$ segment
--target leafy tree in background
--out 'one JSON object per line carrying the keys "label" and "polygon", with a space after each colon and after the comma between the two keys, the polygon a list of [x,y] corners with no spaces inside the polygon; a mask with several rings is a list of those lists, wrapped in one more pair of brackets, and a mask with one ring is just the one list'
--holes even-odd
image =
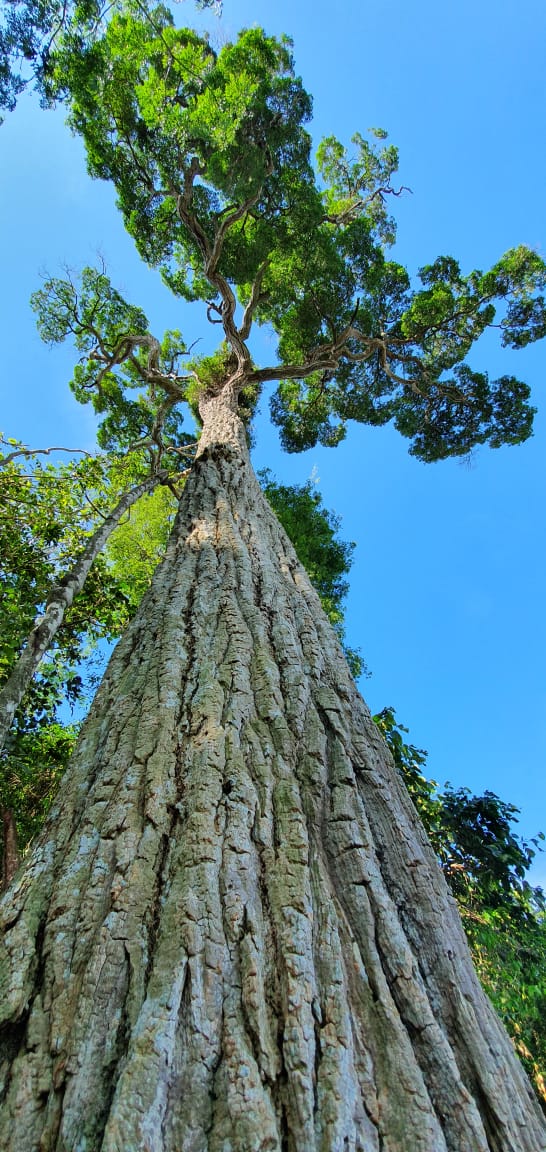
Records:
{"label": "leafy tree in background", "polygon": [[[422,461],[467,453],[476,444],[518,443],[530,434],[533,414],[526,385],[511,376],[491,381],[466,361],[475,340],[495,323],[505,344],[518,348],[545,334],[544,262],[523,247],[508,253],[489,270],[464,275],[453,258],[441,257],[422,271],[415,290],[404,268],[387,257],[395,232],[387,208],[395,194],[396,152],[378,132],[374,142],[355,135],[352,154],[333,137],[322,143],[314,169],[307,130],[312,102],[294,73],[289,45],[253,28],[215,54],[207,40],[175,26],[162,6],[142,20],[131,11],[117,13],[75,52],[70,35],[57,49],[51,80],[70,92],[72,126],[85,140],[91,174],[114,183],[124,220],[142,256],[181,299],[200,300],[219,338],[214,352],[165,371],[167,361],[189,352],[177,336],[165,347],[149,333],[144,317],[111,291],[99,292],[106,328],[94,325],[93,284],[73,326],[62,321],[65,287],[51,282],[37,303],[44,334],[55,340],[72,330],[84,356],[73,386],[103,414],[104,445],[133,438],[143,388],[173,421],[187,404],[199,415],[200,439],[164,561],[113,656],[42,836],[3,905],[7,927],[0,971],[6,1078],[1,1117],[16,1147],[174,1148],[404,1148],[404,1152],[533,1152],[546,1146],[544,1121],[510,1044],[480,988],[444,878],[378,730],[355,688],[338,642],[303,568],[256,482],[248,456],[248,423],[260,387],[276,381],[272,411],[288,450],[340,441],[351,418],[375,425],[392,421]],[[258,323],[276,333],[277,349],[270,365],[255,364],[250,341]]]}
{"label": "leafy tree in background", "polygon": [[[4,692],[35,620],[61,575],[74,564],[85,542],[85,536],[108,507],[108,487],[104,461],[90,458],[74,463],[42,466],[38,461],[31,470],[12,459],[22,451],[15,443],[1,461],[0,480],[2,515],[0,519],[0,616],[2,643],[0,654],[0,693]],[[80,596],[67,613],[33,683],[29,674],[30,691],[22,709],[17,700],[13,727],[9,731],[2,766],[0,802],[5,814],[13,814],[22,846],[40,829],[54,789],[74,744],[75,727],[59,723],[59,709],[79,703],[86,690],[87,655],[100,639],[119,635],[128,619],[128,603],[100,557],[92,570]],[[11,713],[7,720],[6,730],[10,728]]]}
{"label": "leafy tree in background", "polygon": [[[11,445],[12,451],[4,457],[0,478],[2,517],[0,521],[1,568],[0,573],[0,615],[2,643],[0,654],[0,684],[6,681],[16,661],[22,643],[31,628],[39,606],[47,597],[58,563],[74,553],[75,519],[90,513],[85,493],[90,482],[96,490],[97,476],[88,466],[36,467],[32,476],[10,458],[17,446]],[[94,574],[94,589],[71,624],[67,624],[32,687],[25,711],[17,714],[2,764],[0,798],[4,816],[5,839],[11,836],[13,858],[10,864],[4,851],[4,880],[8,880],[17,861],[17,846],[14,821],[23,844],[41,827],[54,785],[66,763],[74,742],[73,734],[55,721],[61,701],[77,699],[83,689],[81,665],[88,638],[107,633],[114,625],[114,618],[124,611],[115,586],[104,571]]]}
{"label": "leafy tree in background", "polygon": [[108,542],[106,553],[109,570],[116,579],[133,610],[138,608],[144,593],[149,586],[155,569],[164,556],[169,536],[172,530],[177,507],[177,501],[170,488],[162,487],[138,501],[125,521],[119,525]]}
{"label": "leafy tree in background", "polygon": [[386,708],[374,718],[388,745],[432,843],[460,912],[480,980],[511,1036],[522,1061],[533,1079],[542,1105],[546,1108],[546,902],[542,888],[530,884],[525,877],[533,861],[542,833],[528,843],[517,836],[514,826],[517,821],[518,809],[489,791],[480,796],[473,795],[468,789],[445,785],[443,790],[425,776],[427,754],[406,742],[407,729],[398,723],[393,708]]}

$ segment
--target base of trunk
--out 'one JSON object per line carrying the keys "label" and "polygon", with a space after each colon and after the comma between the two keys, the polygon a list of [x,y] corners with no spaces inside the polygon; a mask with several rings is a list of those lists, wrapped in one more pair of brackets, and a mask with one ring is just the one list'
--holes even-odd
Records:
{"label": "base of trunk", "polygon": [[2,1080],[0,1150],[84,1152],[534,1152],[546,1149],[545,1128],[529,1084],[475,977],[455,906],[425,835],[305,574],[240,452],[212,446],[203,452],[190,476],[167,555],[133,623],[113,655],[51,818],[26,868],[2,903],[6,936],[1,960]]}

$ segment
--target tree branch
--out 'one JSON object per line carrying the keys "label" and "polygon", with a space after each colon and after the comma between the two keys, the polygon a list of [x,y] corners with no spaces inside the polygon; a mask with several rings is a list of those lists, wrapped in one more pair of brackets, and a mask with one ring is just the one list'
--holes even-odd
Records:
{"label": "tree branch", "polygon": [[326,372],[335,371],[339,361],[339,357],[320,360],[312,359],[301,365],[284,365],[280,364],[266,368],[253,370],[245,374],[245,383],[256,384],[286,379],[301,379],[309,376],[315,372]]}
{"label": "tree branch", "polygon": [[[237,358],[237,371],[231,382],[243,377],[251,361],[250,354],[245,343],[245,337],[235,325],[234,320],[237,304],[236,297],[227,279],[217,271],[225,237],[230,228],[236,223],[258,202],[263,190],[263,182],[255,193],[241,204],[223,211],[216,216],[220,223],[215,233],[212,246],[203,227],[197,218],[190,210],[190,206],[195,176],[204,172],[197,158],[193,157],[185,173],[183,193],[173,188],[171,191],[176,201],[179,218],[195,241],[204,259],[203,271],[210,283],[219,293],[222,299],[221,314],[226,341],[230,344]],[[264,181],[272,172],[274,167],[271,155],[266,151],[265,158]]]}
{"label": "tree branch", "polygon": [[[151,334],[127,334],[120,338],[113,353],[107,355],[101,350],[100,354],[96,351],[93,358],[105,361],[104,366],[101,370],[95,383],[100,392],[100,384],[105,375],[115,367],[129,361],[134,369],[145,383],[160,386],[168,395],[172,399],[173,403],[182,401],[186,398],[184,390],[178,386],[178,382],[194,378],[196,374],[190,373],[179,376],[162,372],[159,366],[161,347],[159,341]],[[146,366],[133,354],[133,350],[139,347],[148,348],[148,356]]]}
{"label": "tree branch", "polygon": [[378,187],[369,197],[357,199],[351,207],[340,213],[327,214],[323,216],[321,222],[326,222],[334,224],[344,224],[350,221],[356,213],[363,209],[376,198],[383,200],[386,195],[391,195],[398,197],[404,192],[408,192],[412,195],[412,190],[407,186],[402,185],[398,190],[387,186]]}
{"label": "tree branch", "polygon": [[[215,234],[213,245],[209,262],[210,271],[214,272],[220,257],[225,237],[230,227],[243,217],[250,209],[256,205],[262,193],[263,187],[263,183],[254,195],[250,197],[239,206],[235,206],[225,211],[222,216],[220,226]],[[264,178],[271,174],[273,170],[271,158],[266,167]],[[209,273],[205,269],[207,276]]]}
{"label": "tree branch", "polygon": [[[57,452],[61,452],[77,454],[81,454],[89,458],[95,458],[93,454],[85,450],[74,448],[70,448],[59,446],[53,446],[42,449],[33,449],[21,444],[18,448],[14,450],[7,455],[0,458],[0,468],[6,467],[12,460],[19,456],[32,457],[40,454],[47,455]],[[0,443],[9,446],[9,441],[0,436]]]}
{"label": "tree branch", "polygon": [[253,316],[261,296],[261,287],[264,276],[270,264],[270,260],[266,259],[259,269],[252,285],[250,297],[244,311],[241,325],[238,331],[241,338],[244,340],[248,339],[251,331]]}
{"label": "tree branch", "polygon": [[[335,343],[316,347],[310,352],[306,361],[300,365],[278,365],[252,371],[245,373],[245,382],[258,384],[283,379],[302,379],[316,372],[335,372],[343,356],[354,361],[364,361],[369,359],[377,351],[380,364],[386,375],[393,381],[411,389],[415,393],[420,396],[424,395],[414,380],[398,376],[391,368],[388,361],[388,345],[385,338],[364,336],[359,330],[349,324]],[[349,339],[353,339],[364,345],[366,350],[360,355],[352,352],[346,346]]]}
{"label": "tree branch", "polygon": [[[386,375],[393,381],[411,389],[414,393],[422,397],[424,394],[413,379],[407,379],[396,374],[390,367],[387,356],[388,345],[385,338],[369,337],[365,336],[357,329],[352,326],[347,329],[344,335],[347,339],[351,338],[365,345],[372,352],[377,349],[380,364]],[[348,354],[349,358],[354,358],[354,353],[353,356],[345,350],[344,354]],[[366,353],[362,359],[369,359]]]}

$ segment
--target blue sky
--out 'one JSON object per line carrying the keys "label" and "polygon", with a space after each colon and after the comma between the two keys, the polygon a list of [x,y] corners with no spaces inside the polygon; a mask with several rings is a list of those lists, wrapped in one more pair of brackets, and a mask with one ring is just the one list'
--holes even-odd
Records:
{"label": "blue sky", "polygon": [[[522,808],[520,831],[529,836],[546,827],[546,704],[544,574],[546,535],[543,509],[546,449],[545,347],[510,354],[488,336],[472,355],[472,365],[497,375],[511,372],[532,383],[538,411],[534,438],[522,447],[480,452],[468,463],[422,464],[408,457],[406,443],[391,429],[368,429],[353,425],[341,447],[291,456],[282,453],[263,402],[255,458],[286,482],[304,482],[315,469],[326,505],[342,515],[342,536],[357,542],[348,613],[349,641],[362,649],[373,676],[361,686],[373,711],[392,704],[415,744],[428,749],[430,775],[481,791],[488,788]],[[336,134],[347,142],[354,131],[380,125],[400,148],[400,181],[413,190],[395,203],[400,235],[395,255],[414,271],[442,252],[456,255],[465,271],[492,263],[505,249],[524,242],[545,255],[544,55],[546,10],[541,0],[449,3],[344,0],[336,6],[311,0],[225,0],[223,20],[198,18],[219,43],[253,22],[293,36],[297,68],[314,97],[313,135]],[[207,333],[200,309],[183,309],[139,261],[116,213],[112,190],[87,178],[81,145],[65,130],[62,113],[44,113],[27,97],[0,130],[3,297],[1,317],[3,373],[1,426],[4,432],[40,447],[54,442],[89,448],[93,442],[93,417],[74,402],[66,387],[74,358],[69,348],[46,350],[40,343],[27,301],[44,271],[56,274],[63,263],[75,268],[104,256],[114,284],[147,310],[155,332],[179,325],[189,341]],[[177,8],[178,19],[196,20],[190,0]],[[534,869],[535,878],[546,883],[544,856]]]}

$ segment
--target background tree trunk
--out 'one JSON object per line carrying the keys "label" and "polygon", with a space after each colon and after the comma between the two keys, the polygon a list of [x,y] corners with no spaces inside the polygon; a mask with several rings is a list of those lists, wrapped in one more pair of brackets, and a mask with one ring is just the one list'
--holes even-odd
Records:
{"label": "background tree trunk", "polygon": [[2,863],[2,889],[6,889],[11,882],[16,872],[19,865],[19,858],[16,823],[12,809],[4,808],[2,811],[3,844]]}
{"label": "background tree trunk", "polygon": [[2,1065],[1,1150],[84,1152],[535,1152],[546,1148],[545,1128],[530,1086],[475,977],[454,903],[385,746],[351,679],[335,637],[290,544],[260,492],[238,433],[218,444],[211,426],[185,490],[165,561],[110,663],[44,835],[2,905],[6,932],[1,964]]}

